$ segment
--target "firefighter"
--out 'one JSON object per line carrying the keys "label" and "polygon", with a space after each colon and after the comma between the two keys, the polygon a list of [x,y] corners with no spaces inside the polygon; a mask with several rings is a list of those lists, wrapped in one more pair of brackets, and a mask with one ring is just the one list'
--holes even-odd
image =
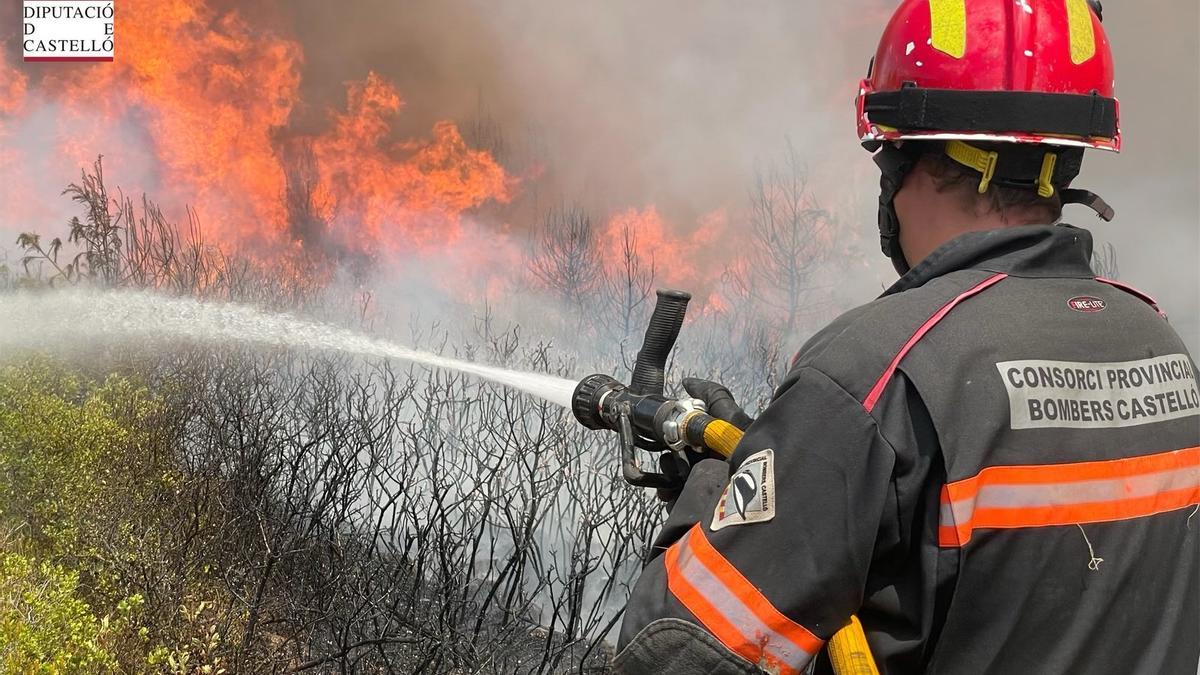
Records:
{"label": "firefighter", "polygon": [[[1081,0],[903,0],[887,27],[857,99],[859,137],[882,170],[879,225],[882,247],[902,277],[879,298],[838,318],[801,348],[768,408],[751,423],[729,463],[707,458],[693,467],[628,603],[618,642],[617,669],[629,673],[794,673],[828,669],[822,646],[857,614],[879,668],[886,673],[1196,673],[1200,657],[1200,410],[1194,361],[1151,297],[1123,284],[1097,277],[1091,268],[1092,236],[1085,230],[1058,223],[1064,204],[1085,204],[1109,219],[1112,210],[1091,192],[1072,189],[1085,149],[1120,150],[1111,53],[1097,4]],[[688,389],[701,398],[722,390],[712,383],[688,382]]]}

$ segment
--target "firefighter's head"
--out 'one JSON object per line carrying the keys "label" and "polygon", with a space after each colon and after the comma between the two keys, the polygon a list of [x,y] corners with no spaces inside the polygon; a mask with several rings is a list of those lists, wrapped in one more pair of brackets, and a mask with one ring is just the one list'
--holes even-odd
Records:
{"label": "firefighter's head", "polygon": [[918,228],[930,208],[959,208],[974,221],[963,224],[966,229],[1058,220],[1063,203],[1084,203],[1111,219],[1111,209],[1092,193],[1067,187],[1079,172],[1085,148],[1119,151],[1118,103],[1113,96],[1113,63],[1096,0],[903,0],[886,28],[856,101],[859,137],[882,171],[879,222],[882,248],[902,275],[910,267],[903,248],[905,227]]}

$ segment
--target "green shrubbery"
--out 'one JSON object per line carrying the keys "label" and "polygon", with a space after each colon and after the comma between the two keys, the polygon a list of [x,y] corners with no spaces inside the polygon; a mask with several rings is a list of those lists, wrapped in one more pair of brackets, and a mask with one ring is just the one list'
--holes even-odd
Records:
{"label": "green shrubbery", "polygon": [[115,669],[117,664],[112,651],[104,644],[114,628],[109,618],[98,619],[89,604],[80,597],[79,574],[45,561],[40,562],[16,553],[0,554],[0,670],[7,673],[44,672],[91,672]]}
{"label": "green shrubbery", "polygon": [[[197,651],[209,658],[221,640],[219,634],[199,625],[187,632],[203,610],[182,609],[178,616],[146,611],[146,593],[163,598],[154,568],[173,563],[163,554],[166,503],[176,498],[180,476],[171,469],[160,416],[164,410],[144,388],[116,375],[97,385],[44,361],[0,369],[0,672],[193,672]],[[200,658],[202,665],[219,666],[219,660]],[[184,585],[199,586],[197,578]]]}

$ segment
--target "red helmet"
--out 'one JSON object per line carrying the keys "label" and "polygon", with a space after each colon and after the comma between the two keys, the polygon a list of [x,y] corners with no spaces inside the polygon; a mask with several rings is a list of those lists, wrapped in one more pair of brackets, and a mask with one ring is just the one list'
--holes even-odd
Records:
{"label": "red helmet", "polygon": [[1113,59],[1100,16],[1100,3],[1087,0],[903,0],[883,33],[867,79],[861,82],[857,103],[859,139],[866,143],[910,139],[1014,142],[1097,148],[1119,151],[1118,103],[1114,97]]}
{"label": "red helmet", "polygon": [[1108,221],[1113,217],[1112,209],[1092,192],[1067,188],[1079,172],[1085,148],[1120,151],[1119,102],[1114,98],[1113,62],[1098,0],[903,0],[885,30],[866,79],[862,80],[856,102],[859,139],[868,150],[880,150],[874,157],[882,171],[879,218],[881,248],[902,275],[910,268],[899,245],[899,223],[893,200],[905,177],[924,152],[939,152],[980,173],[979,193],[994,185],[1035,190],[1044,198],[1057,194],[1063,203],[1087,204]]}

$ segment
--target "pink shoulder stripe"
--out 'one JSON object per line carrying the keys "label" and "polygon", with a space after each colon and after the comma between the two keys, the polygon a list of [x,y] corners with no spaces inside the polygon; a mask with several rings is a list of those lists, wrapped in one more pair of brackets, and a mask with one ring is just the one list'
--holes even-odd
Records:
{"label": "pink shoulder stripe", "polygon": [[1130,285],[1114,280],[1097,276],[1094,280],[1115,287],[1128,293],[1140,299],[1148,304],[1162,317],[1166,319],[1166,314],[1160,309],[1155,299],[1150,295],[1141,291]]}
{"label": "pink shoulder stripe", "polygon": [[902,347],[876,382],[863,402],[864,409],[869,413],[873,410],[887,385],[893,376],[899,364],[911,349],[939,322],[956,306],[963,301],[979,293],[1009,276],[1004,273],[997,273],[955,297],[943,306],[921,325]]}

